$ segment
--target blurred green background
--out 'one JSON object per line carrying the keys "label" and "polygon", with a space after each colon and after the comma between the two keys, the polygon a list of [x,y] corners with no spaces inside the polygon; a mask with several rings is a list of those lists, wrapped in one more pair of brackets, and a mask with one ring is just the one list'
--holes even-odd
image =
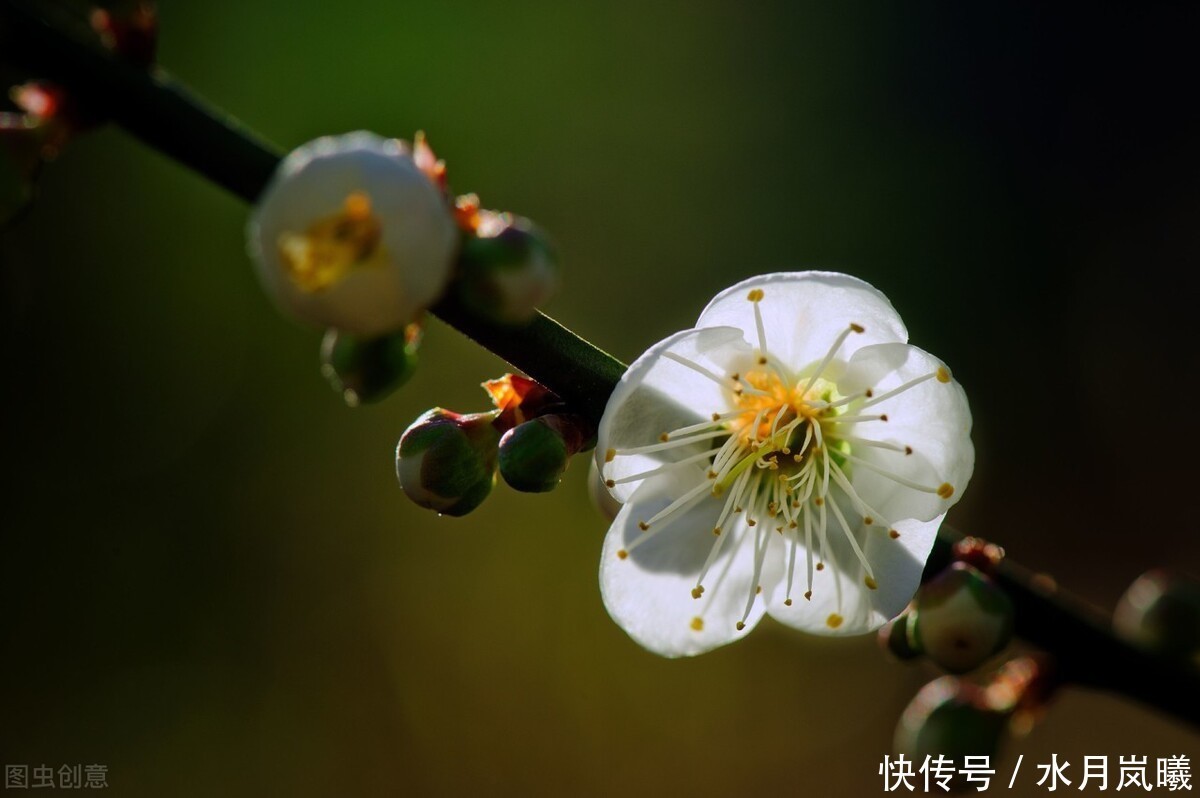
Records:
{"label": "blurred green background", "polygon": [[[555,494],[536,498],[501,487],[468,519],[439,519],[409,503],[394,484],[393,448],[401,430],[426,407],[483,408],[479,383],[505,366],[446,326],[431,322],[417,378],[382,405],[349,411],[317,374],[318,335],[279,318],[259,289],[244,251],[245,205],[112,128],[80,140],[46,170],[35,209],[0,237],[4,331],[3,667],[0,753],[5,763],[106,763],[114,796],[614,795],[875,794],[898,713],[931,672],[887,662],[871,638],[825,641],[765,624],[744,642],[691,661],[664,661],[637,648],[605,614],[597,588],[597,558],[606,524],[588,506],[581,459]],[[907,319],[914,343],[945,358],[969,393],[976,419],[977,473],[950,519],[1106,608],[1141,571],[1158,564],[1200,569],[1195,497],[1200,474],[1195,273],[1200,257],[1200,116],[1194,98],[1196,8],[1063,11],[1014,5],[761,3],[352,3],[213,0],[163,4],[160,62],[200,93],[286,148],[325,133],[364,128],[404,137],[424,128],[458,191],[479,191],[486,205],[529,215],[553,233],[564,259],[564,288],[547,311],[624,360],[691,322],[716,291],[752,273],[815,267],[849,271],[879,286]],[[1030,737],[1005,750],[1001,772],[1026,755],[1016,795],[1039,795],[1032,763],[1088,755],[1200,755],[1196,733],[1113,697],[1069,690]]]}

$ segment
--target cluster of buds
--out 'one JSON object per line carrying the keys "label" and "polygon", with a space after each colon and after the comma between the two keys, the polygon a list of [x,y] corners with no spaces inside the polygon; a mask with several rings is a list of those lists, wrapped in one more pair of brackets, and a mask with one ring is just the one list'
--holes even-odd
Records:
{"label": "cluster of buds", "polygon": [[264,287],[282,311],[304,323],[329,329],[322,352],[322,370],[350,405],[382,399],[412,375],[425,312],[450,294],[476,316],[501,325],[527,325],[556,286],[555,258],[543,234],[527,219],[480,208],[476,195],[455,197],[448,187],[445,161],[438,158],[421,132],[410,143],[362,131],[310,141],[284,158],[257,205],[248,227],[248,245]]}
{"label": "cluster of buds", "polygon": [[1009,661],[980,683],[955,676],[944,676],[929,683],[921,689],[902,714],[896,730],[894,744],[896,752],[921,760],[926,756],[944,756],[960,768],[967,757],[995,756],[1006,737],[1026,735],[1041,715],[1056,686],[1056,676],[1045,658],[1021,657]]}
{"label": "cluster of buds", "polygon": [[[27,206],[32,198],[35,179],[43,163],[54,159],[73,138],[98,126],[104,121],[100,111],[89,106],[57,84],[43,80],[31,79],[11,87],[8,94],[15,112],[0,112],[0,223],[8,221]],[[157,16],[154,4],[146,0],[137,0],[106,9],[95,9],[90,16],[91,26],[102,45],[119,58],[135,66],[148,67],[153,63],[157,39]]]}
{"label": "cluster of buds", "polygon": [[526,492],[545,492],[557,486],[573,455],[595,445],[595,431],[581,416],[567,412],[560,398],[526,377],[511,374],[482,384],[494,404],[492,411],[462,414],[440,408],[431,409],[414,421],[400,438],[396,456],[396,473],[404,493],[417,504],[445,515],[460,516],[473,511],[489,495],[499,473],[512,488]]}

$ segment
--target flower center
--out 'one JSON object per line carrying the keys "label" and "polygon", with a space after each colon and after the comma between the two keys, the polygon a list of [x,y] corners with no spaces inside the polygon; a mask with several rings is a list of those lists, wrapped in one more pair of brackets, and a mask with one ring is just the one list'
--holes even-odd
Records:
{"label": "flower center", "polygon": [[340,211],[315,222],[303,233],[284,232],[279,238],[278,248],[286,273],[297,287],[307,293],[320,293],[342,281],[352,268],[368,264],[379,256],[382,227],[379,219],[372,211],[370,198],[364,192],[354,192],[347,196]]}

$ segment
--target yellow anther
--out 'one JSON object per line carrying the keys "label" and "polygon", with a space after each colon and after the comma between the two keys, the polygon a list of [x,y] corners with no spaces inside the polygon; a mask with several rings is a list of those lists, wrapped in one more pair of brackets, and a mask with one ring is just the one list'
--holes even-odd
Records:
{"label": "yellow anther", "polygon": [[938,487],[937,492],[938,496],[944,499],[949,499],[954,493],[954,487],[948,483],[944,483]]}
{"label": "yellow anther", "polygon": [[764,297],[764,293],[762,289],[753,289],[747,294],[747,299],[752,302],[757,302],[761,301]]}
{"label": "yellow anther", "polygon": [[612,462],[615,458],[617,454],[616,450],[612,448],[607,448],[605,455],[605,462]]}
{"label": "yellow anther", "polygon": [[812,594],[812,592],[813,591],[809,590],[804,593],[804,598],[807,600],[811,600]]}
{"label": "yellow anther", "polygon": [[865,328],[863,326],[856,323],[851,323],[850,328],[853,332],[861,334],[861,333],[865,332]]}
{"label": "yellow anther", "polygon": [[942,383],[949,383],[951,380],[951,373],[943,366],[939,366],[936,372],[936,379]]}
{"label": "yellow anther", "polygon": [[878,588],[878,584],[875,579],[870,576],[866,576],[864,579],[865,586],[872,590],[876,590]]}
{"label": "yellow anther", "polygon": [[894,539],[898,539],[900,536],[900,532],[894,529],[890,529],[888,534],[890,538]]}
{"label": "yellow anther", "polygon": [[745,629],[745,623],[739,620],[736,624],[736,630],[741,631]]}
{"label": "yellow anther", "polygon": [[824,563],[822,562],[818,562],[815,567],[817,571],[823,571],[825,567]]}
{"label": "yellow anther", "polygon": [[616,484],[615,480],[609,479],[605,481],[605,485],[609,488],[614,488]]}
{"label": "yellow anther", "polygon": [[786,600],[785,598],[784,605],[787,606],[792,606],[792,602],[793,603],[791,598],[787,598]]}
{"label": "yellow anther", "polygon": [[643,531],[647,531],[650,528],[648,523],[644,521],[639,521],[638,524],[639,528]]}
{"label": "yellow anther", "polygon": [[701,586],[697,586],[691,590],[691,595],[693,599],[700,599],[704,592],[704,588]]}
{"label": "yellow anther", "polygon": [[618,558],[623,560],[628,558],[629,555],[627,550],[621,548],[617,553]]}
{"label": "yellow anther", "polygon": [[831,613],[826,620],[826,623],[830,628],[835,629],[841,626],[844,619],[838,613]]}
{"label": "yellow anther", "polygon": [[693,617],[689,625],[692,630],[699,632],[703,630],[704,626],[704,622],[701,617],[697,616],[698,617]]}

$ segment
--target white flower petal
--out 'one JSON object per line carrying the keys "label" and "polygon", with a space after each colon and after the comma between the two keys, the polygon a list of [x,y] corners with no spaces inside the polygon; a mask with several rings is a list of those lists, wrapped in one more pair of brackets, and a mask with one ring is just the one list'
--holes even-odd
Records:
{"label": "white flower petal", "polygon": [[[752,357],[739,329],[716,327],[701,330],[687,330],[673,335],[654,345],[628,368],[609,400],[598,431],[596,454],[597,462],[605,478],[616,481],[695,455],[713,447],[715,439],[643,454],[619,455],[606,463],[609,450],[619,451],[657,444],[662,434],[701,422],[730,408],[731,392],[711,378],[671,358],[681,357],[722,378]],[[617,501],[626,502],[639,484],[639,480],[614,485],[610,489]],[[704,474],[707,463],[681,467]]]}
{"label": "white flower petal", "polygon": [[[282,310],[304,322],[321,327],[334,327],[356,335],[373,336],[401,329],[439,297],[449,279],[459,236],[443,195],[416,166],[404,143],[362,131],[341,136],[319,138],[287,155],[260,198],[247,227],[248,248],[265,289]],[[352,268],[332,286],[316,291],[301,289],[288,273],[278,247],[283,234],[303,234],[314,223],[338,213],[349,195],[363,193],[380,223],[380,261]]]}
{"label": "white flower petal", "polygon": [[[848,413],[885,414],[888,420],[856,424],[852,436],[911,448],[912,454],[851,443],[852,451],[878,470],[851,463],[853,485],[867,503],[886,517],[896,519],[914,518],[925,520],[944,513],[960,498],[973,472],[974,448],[970,438],[972,416],[962,387],[953,380],[942,362],[917,347],[905,344],[883,344],[860,349],[851,359],[838,383],[841,393],[852,394],[869,388],[874,392],[869,407],[859,410],[860,404],[851,405]],[[930,488],[952,487],[950,497],[915,491],[878,472],[885,471]],[[889,397],[889,393],[923,377],[923,381]]]}
{"label": "white flower petal", "polygon": [[886,297],[866,282],[844,274],[814,271],[771,274],[747,279],[717,295],[701,313],[696,327],[733,326],[743,331],[746,340],[757,346],[759,342],[753,302],[746,300],[752,290],[761,290],[764,298],[758,303],[766,333],[768,352],[798,373],[823,359],[836,337],[852,323],[863,327],[864,332],[849,336],[840,350],[839,360],[845,360],[859,347],[877,343],[908,341],[906,328]]}
{"label": "white flower petal", "polygon": [[[635,641],[652,652],[668,657],[691,656],[724,645],[746,634],[759,621],[765,610],[761,595],[755,602],[742,630],[738,629],[753,582],[754,560],[753,538],[744,525],[726,532],[720,556],[712,566],[705,581],[706,591],[696,600],[691,592],[715,539],[712,531],[721,503],[707,494],[696,506],[675,516],[640,546],[633,542],[645,534],[637,522],[651,517],[694,486],[675,477],[646,479],[623,507],[606,535],[600,566],[600,581],[603,600],[611,616]],[[621,549],[629,551],[625,558],[618,556]]]}
{"label": "white flower petal", "polygon": [[[827,552],[824,569],[814,573],[811,599],[806,600],[805,553],[802,536],[797,551],[791,606],[785,604],[789,540],[781,535],[774,538],[763,575],[769,615],[784,624],[812,634],[844,636],[863,634],[874,631],[903,611],[915,593],[942,520],[942,516],[923,522],[911,520],[898,522],[893,527],[901,536],[892,539],[886,528],[874,526],[859,532],[860,546],[875,576],[876,589],[865,585],[865,573],[836,521],[830,517],[828,535],[832,556]],[[840,600],[837,583],[841,583]]]}

